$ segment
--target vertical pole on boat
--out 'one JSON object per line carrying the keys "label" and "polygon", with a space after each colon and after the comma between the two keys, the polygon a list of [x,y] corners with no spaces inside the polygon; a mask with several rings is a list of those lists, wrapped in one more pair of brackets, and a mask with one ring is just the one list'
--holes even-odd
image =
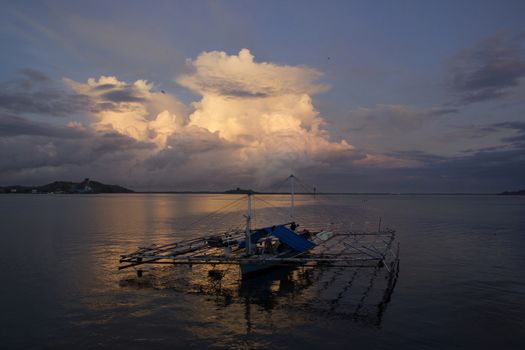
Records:
{"label": "vertical pole on boat", "polygon": [[252,199],[252,195],[250,192],[248,195],[248,206],[246,220],[247,218],[246,227],[246,251],[248,255],[252,255],[251,234],[251,228],[252,208],[252,202],[251,204]]}
{"label": "vertical pole on boat", "polygon": [[293,219],[294,215],[295,194],[294,181],[295,178],[293,174],[290,175],[291,183],[291,203],[290,214],[290,218]]}

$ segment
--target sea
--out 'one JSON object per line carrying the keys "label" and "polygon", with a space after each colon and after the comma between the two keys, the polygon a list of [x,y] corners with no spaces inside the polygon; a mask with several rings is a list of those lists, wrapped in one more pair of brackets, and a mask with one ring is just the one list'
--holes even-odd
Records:
{"label": "sea", "polygon": [[[525,349],[525,197],[486,195],[296,195],[294,217],[301,228],[334,224],[359,233],[389,228],[396,230],[395,253],[399,260],[399,267],[394,276],[376,268],[310,267],[282,267],[249,280],[242,280],[234,267],[227,269],[224,279],[211,278],[203,266],[146,265],[140,275],[135,268],[119,270],[119,256],[151,244],[163,244],[244,226],[247,196],[208,194],[109,194],[87,195],[47,194],[2,194],[0,198],[0,349],[446,349]],[[255,227],[286,222],[290,214],[290,197],[283,195],[261,195],[254,198]]]}

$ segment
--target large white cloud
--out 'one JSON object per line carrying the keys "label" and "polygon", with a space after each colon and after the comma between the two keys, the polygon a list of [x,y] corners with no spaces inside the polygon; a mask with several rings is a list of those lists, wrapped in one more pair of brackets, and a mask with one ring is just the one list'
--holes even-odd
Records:
{"label": "large white cloud", "polygon": [[138,80],[132,84],[121,81],[112,76],[101,76],[98,80],[91,78],[85,83],[79,83],[69,79],[64,79],[67,84],[79,94],[86,95],[95,101],[93,113],[98,117],[97,121],[91,126],[100,131],[115,131],[141,141],[150,141],[154,143],[160,148],[164,148],[168,137],[185,123],[184,119],[186,113],[184,105],[172,96],[159,91],[155,91],[153,85],[143,80]]}
{"label": "large white cloud", "polygon": [[243,49],[236,55],[229,55],[225,52],[215,51],[202,53],[194,60],[187,60],[187,64],[190,70],[188,74],[181,75],[176,79],[180,84],[202,95],[216,94],[217,95],[239,97],[255,97],[294,94],[313,94],[325,90],[327,86],[315,82],[321,77],[321,73],[308,67],[286,66],[263,62],[259,63],[254,61],[254,57],[248,49]]}
{"label": "large white cloud", "polygon": [[189,125],[201,127],[211,132],[217,132],[221,138],[244,146],[238,152],[238,156],[244,165],[253,169],[262,178],[269,177],[271,173],[288,172],[300,167],[321,165],[326,161],[353,151],[353,147],[344,140],[337,142],[330,141],[327,132],[322,129],[323,120],[313,106],[310,95],[325,89],[324,85],[317,83],[322,74],[310,68],[302,67],[281,66],[269,63],[256,63],[249,50],[243,49],[236,55],[228,55],[223,52],[211,52],[203,53],[193,61],[187,61],[191,72],[176,79],[182,85],[198,93],[203,97],[200,101],[193,103],[195,110],[189,117]]}
{"label": "large white cloud", "polygon": [[79,94],[89,96],[93,101],[93,114],[97,117],[91,127],[100,132],[118,132],[140,141],[155,143],[156,148],[150,158],[141,160],[150,170],[170,172],[181,181],[185,173],[189,179],[233,172],[256,177],[259,184],[266,184],[289,173],[308,167],[320,167],[329,165],[333,160],[355,155],[354,148],[344,140],[337,142],[331,141],[327,132],[322,128],[324,121],[313,106],[311,95],[326,89],[325,85],[318,83],[321,73],[308,67],[297,67],[255,62],[249,50],[243,49],[236,55],[228,55],[223,52],[204,52],[194,60],[188,60],[188,72],[177,78],[179,84],[201,95],[201,100],[192,103],[193,111],[188,113],[187,108],[172,95],[155,89],[152,84],[142,80],[131,83],[123,82],[115,77],[105,76],[82,83],[65,78],[66,83]]}

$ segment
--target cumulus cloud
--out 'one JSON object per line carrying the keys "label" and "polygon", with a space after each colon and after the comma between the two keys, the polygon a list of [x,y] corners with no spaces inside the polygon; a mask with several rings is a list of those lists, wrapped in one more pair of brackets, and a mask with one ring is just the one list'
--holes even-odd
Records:
{"label": "cumulus cloud", "polygon": [[223,52],[204,52],[195,59],[187,61],[188,71],[176,79],[179,84],[201,95],[201,99],[192,104],[193,111],[189,112],[177,98],[168,93],[157,91],[153,84],[143,80],[128,83],[111,76],[105,76],[82,83],[68,79],[64,80],[76,93],[89,97],[96,107],[91,110],[97,120],[90,126],[100,132],[117,132],[139,141],[156,144],[156,150],[146,159],[142,159],[145,168],[159,176],[165,177],[170,173],[178,182],[202,180],[222,174],[249,176],[260,184],[265,185],[292,172],[309,167],[324,167],[337,160],[348,162],[366,156],[358,153],[345,139],[334,143],[323,128],[324,121],[313,105],[311,95],[324,90],[326,86],[317,82],[321,77],[320,73],[308,67],[295,67],[256,62],[248,49],[243,49],[236,55],[229,55]]}
{"label": "cumulus cloud", "polygon": [[269,63],[256,63],[249,50],[243,49],[236,55],[228,55],[223,52],[202,53],[196,60],[188,62],[191,72],[176,79],[182,85],[203,96],[200,101],[193,103],[195,110],[190,117],[190,124],[202,127],[212,132],[219,132],[220,136],[231,141],[242,141],[250,138],[261,139],[269,134],[282,133],[304,135],[304,131],[323,139],[320,129],[323,122],[311,101],[311,94],[321,91],[326,87],[316,82],[321,76],[319,72],[306,67],[279,66]]}
{"label": "cumulus cloud", "polygon": [[315,82],[323,75],[319,71],[306,67],[284,66],[263,62],[259,63],[254,61],[254,57],[248,49],[243,49],[236,55],[229,55],[225,52],[215,51],[202,53],[194,60],[187,60],[187,66],[192,71],[177,78],[178,83],[202,95],[212,94],[235,97],[255,97],[276,96],[290,94],[314,94],[321,91],[326,90],[327,86]]}
{"label": "cumulus cloud", "polygon": [[[369,153],[358,150],[344,139],[334,141],[324,127],[325,121],[313,105],[312,95],[328,88],[318,81],[323,77],[318,71],[304,66],[288,66],[256,61],[248,49],[244,49],[232,56],[222,52],[204,52],[195,59],[187,61],[187,72],[176,79],[178,83],[201,96],[188,108],[169,92],[161,91],[148,81],[125,82],[113,76],[103,76],[80,82],[65,78],[64,82],[74,93],[68,93],[87,101],[86,106],[75,111],[74,115],[80,111],[91,116],[91,122],[80,123],[72,116],[66,125],[48,124],[29,119],[22,110],[10,114],[5,113],[1,120],[0,149],[3,159],[0,165],[3,180],[19,178],[28,180],[39,177],[53,180],[59,177],[95,177],[141,189],[198,188],[221,189],[235,185],[267,188],[293,172],[325,176],[331,173],[344,173],[356,168],[395,168],[417,166],[414,162],[375,152]],[[46,83],[47,78],[34,72],[25,72],[32,85]],[[447,113],[443,110],[428,110],[429,115]]]}
{"label": "cumulus cloud", "polygon": [[332,143],[327,132],[322,127],[324,121],[314,107],[310,95],[325,90],[325,86],[317,82],[322,74],[310,68],[302,67],[281,66],[270,63],[257,63],[248,49],[243,49],[236,55],[228,55],[223,52],[213,52],[203,53],[193,61],[187,61],[191,72],[176,79],[182,85],[201,95],[201,101],[193,103],[195,110],[189,117],[189,125],[197,126],[216,133],[225,140],[242,145],[238,152],[238,159],[262,178],[271,177],[272,173],[287,173],[296,168],[315,165],[322,165],[331,159],[347,155],[355,149],[344,140]]}
{"label": "cumulus cloud", "polygon": [[178,128],[183,125],[186,112],[183,104],[172,96],[155,90],[153,85],[143,80],[138,80],[133,83],[126,83],[112,76],[102,76],[98,79],[91,78],[85,83],[80,83],[67,78],[63,80],[77,93],[88,97],[97,104],[92,111],[98,119],[92,126],[97,130],[106,132],[115,131],[133,138],[139,141],[150,141],[162,148],[166,145],[167,138]]}

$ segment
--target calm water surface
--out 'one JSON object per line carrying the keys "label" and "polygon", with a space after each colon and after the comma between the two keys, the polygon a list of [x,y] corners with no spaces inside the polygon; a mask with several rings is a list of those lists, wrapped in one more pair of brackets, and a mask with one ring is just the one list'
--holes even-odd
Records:
{"label": "calm water surface", "polygon": [[[117,271],[119,255],[146,244],[167,242],[242,224],[242,204],[235,195],[0,195],[0,260],[2,268],[0,343],[2,349],[117,348],[181,349],[186,348],[271,348],[464,349],[525,349],[525,198],[492,196],[337,196],[326,199],[322,209],[312,208],[310,198],[299,198],[298,217],[316,222],[343,219],[354,229],[373,229],[381,216],[382,224],[397,229],[401,250],[399,275],[392,295],[383,302],[385,279],[380,276],[370,286],[367,272],[360,272],[349,287],[354,272],[336,270],[326,274],[302,269],[278,271],[241,284],[234,273],[221,285],[200,276],[198,268],[162,267],[148,271],[139,279],[133,270]],[[255,203],[261,210],[258,225],[277,218],[269,206],[286,206],[287,197],[265,196]],[[218,218],[211,213],[229,204],[227,214]]]}

